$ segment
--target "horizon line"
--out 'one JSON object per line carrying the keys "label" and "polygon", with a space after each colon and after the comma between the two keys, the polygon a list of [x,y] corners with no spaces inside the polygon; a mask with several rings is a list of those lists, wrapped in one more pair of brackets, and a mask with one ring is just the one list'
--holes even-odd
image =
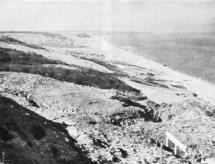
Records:
{"label": "horizon line", "polygon": [[53,32],[80,32],[85,33],[90,32],[111,33],[215,33],[215,31],[210,31],[212,32],[208,31],[207,32],[205,31],[195,31],[191,32],[186,31],[182,31],[176,32],[178,31],[172,32],[174,31],[168,32],[163,32],[165,31],[160,32],[154,31],[153,32],[147,31],[106,31],[90,30],[89,31],[83,30],[0,30],[0,33],[11,33],[16,32],[31,33],[31,32],[34,33]]}

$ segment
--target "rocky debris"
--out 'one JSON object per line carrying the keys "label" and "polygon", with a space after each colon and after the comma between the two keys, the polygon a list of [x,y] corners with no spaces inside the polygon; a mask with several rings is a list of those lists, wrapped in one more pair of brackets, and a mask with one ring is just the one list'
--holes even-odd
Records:
{"label": "rocky debris", "polygon": [[[110,122],[114,124],[114,125],[118,125],[122,124],[122,120],[123,122],[126,120],[131,120],[128,122],[133,122],[133,119],[139,119],[141,118],[145,120],[146,121],[161,122],[161,118],[158,116],[158,112],[157,112],[160,105],[155,103],[156,102],[150,101],[151,100],[146,101],[146,105],[143,105],[134,101],[132,101],[129,97],[122,94],[117,93],[116,96],[112,96],[111,99],[115,99],[118,100],[123,103],[122,106],[125,107],[134,107],[138,109],[134,110],[125,110],[122,112],[118,113],[114,113],[114,114],[110,116]],[[144,100],[147,98],[145,97],[142,99]],[[126,98],[127,97],[129,98]]]}
{"label": "rocky debris", "polygon": [[171,104],[161,104],[161,106],[158,110],[159,114],[163,121],[171,121],[175,119],[188,120],[194,119],[200,117],[201,117],[205,114],[202,113],[206,112],[203,110],[209,109],[202,103],[196,101],[188,100],[190,101],[185,101],[181,103]]}
{"label": "rocky debris", "polygon": [[[89,49],[90,45],[78,43],[60,35],[48,33],[25,33],[19,34],[13,33],[8,36],[19,41],[19,35],[23,36],[22,40],[27,43],[45,47],[48,51],[48,55],[38,49],[30,48],[35,53],[24,51],[27,47],[23,45],[23,51],[16,50],[16,45],[13,41],[4,44],[14,45],[14,49],[0,48],[1,71],[0,78],[0,94],[5,97],[0,97],[0,105],[2,104],[0,119],[0,151],[6,154],[6,159],[18,163],[85,163],[90,163],[94,162],[98,164],[109,163],[132,164],[143,163],[160,163],[162,150],[164,164],[178,164],[191,162],[193,158],[185,159],[175,157],[167,147],[160,148],[161,142],[165,140],[165,132],[170,131],[188,142],[188,146],[196,150],[196,161],[202,158],[198,154],[206,154],[206,156],[213,156],[214,144],[214,107],[200,99],[201,95],[196,96],[179,82],[165,77],[162,71],[150,69],[120,61],[113,62],[106,60],[105,54],[96,53]],[[65,64],[62,60],[52,60],[47,56],[59,51],[63,55],[71,56],[76,59],[83,58],[112,70],[112,73],[107,73],[97,69],[91,69],[76,65]],[[93,36],[87,37],[76,37],[79,41],[93,38]],[[172,95],[176,95],[176,103],[171,102]],[[164,103],[161,96],[166,96],[169,100]],[[159,97],[159,101],[152,100],[155,96]],[[69,69],[70,66],[79,69]],[[179,102],[178,99],[184,97]],[[30,36],[25,38],[26,34]]]}
{"label": "rocky debris", "polygon": [[[63,89],[59,89],[64,96],[59,99],[53,92],[54,92],[53,88],[62,88],[63,85],[68,90],[69,86],[73,86],[73,84],[68,84],[52,79],[45,78],[38,75],[20,74],[17,77],[16,73],[6,73],[4,77],[4,82],[2,86],[4,91],[4,87],[21,92],[25,90],[24,94],[12,94],[14,99],[19,102],[25,101],[28,102],[26,98],[22,99],[17,99],[17,97],[28,97],[34,100],[38,104],[40,108],[34,108],[28,103],[26,104],[28,108],[43,115],[50,119],[59,118],[55,120],[66,124],[71,136],[74,136],[78,144],[80,144],[82,148],[87,150],[89,153],[88,157],[98,163],[108,163],[117,162],[126,163],[126,161],[135,161],[140,155],[144,154],[142,146],[147,139],[141,139],[149,132],[148,139],[153,138],[157,131],[151,131],[154,129],[155,125],[150,126],[146,125],[144,134],[142,131],[142,126],[146,124],[144,119],[139,118],[138,113],[139,107],[130,106],[126,107],[129,112],[124,114],[125,121],[123,123],[120,127],[116,129],[110,125],[108,126],[101,120],[96,123],[89,126],[88,121],[94,121],[95,117],[94,112],[89,112],[90,108],[88,107],[104,103],[100,99],[92,100],[90,97],[85,99],[81,93],[88,90],[86,88],[78,86],[74,86],[73,89],[76,93],[78,88],[83,88],[80,92],[78,98],[73,94],[72,98],[75,103],[81,95],[81,97],[87,105],[86,112],[82,106],[78,111],[77,109],[72,112],[75,107],[67,106],[66,103],[62,103],[63,97],[68,98],[70,94],[63,94]],[[48,103],[47,100],[55,100],[50,102],[50,105],[42,106],[40,101]],[[87,95],[89,96],[93,96],[99,93],[99,89],[95,89],[91,89],[96,93]],[[156,108],[157,106],[155,103],[149,102],[148,103],[151,108]],[[50,95],[44,88],[51,88],[52,93]],[[97,116],[107,117],[106,115],[100,111]],[[71,125],[76,126],[76,132],[71,130]],[[129,126],[132,130],[136,130],[135,134],[129,131]],[[134,144],[138,144],[137,148],[132,148]],[[124,152],[119,149],[125,150],[128,155],[123,154]],[[150,161],[151,156],[149,155],[146,161]],[[44,93],[48,99],[41,97]],[[92,104],[89,106],[89,102],[97,102]],[[117,107],[116,102],[115,103],[114,110]],[[113,115],[118,112],[117,111],[113,111]],[[131,115],[132,119],[128,119]],[[140,160],[143,162],[145,158]],[[114,93],[113,94],[108,97],[112,97]],[[85,111],[88,115],[84,114]],[[110,100],[110,101],[117,101],[115,100]],[[104,109],[104,104],[102,106]],[[111,106],[107,108],[110,109]],[[106,92],[102,91],[106,94]]]}
{"label": "rocky debris", "polygon": [[143,93],[139,93],[135,94],[133,92],[129,93],[131,92],[124,92],[116,91],[115,97],[114,95],[112,98],[113,99],[126,99],[136,101],[142,101],[147,100],[147,96],[143,95]]}

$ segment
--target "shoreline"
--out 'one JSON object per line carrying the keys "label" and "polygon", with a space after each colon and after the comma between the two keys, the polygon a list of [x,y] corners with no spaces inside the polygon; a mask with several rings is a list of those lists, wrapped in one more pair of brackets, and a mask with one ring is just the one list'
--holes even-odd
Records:
{"label": "shoreline", "polygon": [[[215,104],[215,85],[208,81],[189,75],[186,74],[172,69],[154,61],[147,59],[142,56],[128,50],[128,51],[116,46],[108,41],[104,38],[102,38],[102,45],[105,46],[105,50],[107,54],[108,49],[112,51],[112,55],[107,55],[107,59],[110,60],[114,57],[118,58],[116,59],[118,60],[139,66],[143,66],[149,69],[152,69],[156,71],[161,72],[164,77],[170,80],[178,81],[182,83],[187,89],[198,94],[198,97],[202,98],[206,101],[210,102],[211,104]],[[115,55],[113,54],[117,54],[117,56]]]}

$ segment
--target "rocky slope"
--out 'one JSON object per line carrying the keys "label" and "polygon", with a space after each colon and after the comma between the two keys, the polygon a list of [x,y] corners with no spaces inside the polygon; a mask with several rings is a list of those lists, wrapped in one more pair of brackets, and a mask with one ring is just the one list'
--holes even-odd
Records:
{"label": "rocky slope", "polygon": [[[195,79],[170,70],[162,66],[110,45],[98,36],[91,34],[67,33],[58,34],[54,33],[12,32],[5,32],[0,34],[0,108],[1,112],[0,121],[0,150],[2,154],[1,160],[8,163],[47,163],[118,163],[122,164],[143,163],[167,163],[189,163],[194,161],[198,163],[201,159],[215,156],[214,121],[215,109],[213,105],[213,86]],[[171,150],[166,147],[161,149],[160,145],[165,139],[165,135],[167,131],[171,132],[185,144],[193,150],[186,159],[174,156]],[[204,92],[204,87],[211,88],[209,93]]]}

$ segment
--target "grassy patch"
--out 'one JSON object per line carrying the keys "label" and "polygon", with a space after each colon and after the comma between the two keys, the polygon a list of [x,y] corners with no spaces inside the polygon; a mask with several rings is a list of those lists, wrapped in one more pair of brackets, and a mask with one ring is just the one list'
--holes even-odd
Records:
{"label": "grassy patch", "polygon": [[1,65],[8,64],[12,64],[29,65],[46,64],[61,64],[63,63],[58,61],[52,60],[50,60],[46,58],[41,55],[36,54],[31,52],[27,53],[20,51],[12,49],[4,48],[0,48],[0,63]]}
{"label": "grassy patch", "polygon": [[[56,79],[62,81],[71,82],[76,84],[90,86],[99,88],[104,89],[117,89],[124,92],[126,91],[129,92],[133,92],[136,94],[140,94],[140,91],[128,85],[124,82],[115,77],[118,75],[116,75],[102,72],[91,69],[82,68],[78,70],[75,70],[58,67],[55,67],[55,64],[66,64],[59,61],[54,60],[50,60],[40,55],[33,53],[26,53],[24,52],[11,49],[0,48],[0,71],[5,71],[22,72],[26,73],[37,74],[48,77]],[[52,64],[48,66],[44,65],[47,64]]]}
{"label": "grassy patch", "polygon": [[41,49],[45,50],[45,48],[43,48],[43,47],[32,44],[28,44],[24,42],[8,36],[7,35],[3,35],[5,36],[0,37],[0,42],[10,43],[8,44],[12,43],[10,44],[15,44],[24,46],[36,49]]}
{"label": "grassy patch", "polygon": [[129,76],[116,66],[111,64],[104,61],[99,60],[91,58],[81,57],[81,59],[87,60],[103,66],[112,71],[116,73],[114,74],[118,74],[116,75],[119,76],[127,77]]}

